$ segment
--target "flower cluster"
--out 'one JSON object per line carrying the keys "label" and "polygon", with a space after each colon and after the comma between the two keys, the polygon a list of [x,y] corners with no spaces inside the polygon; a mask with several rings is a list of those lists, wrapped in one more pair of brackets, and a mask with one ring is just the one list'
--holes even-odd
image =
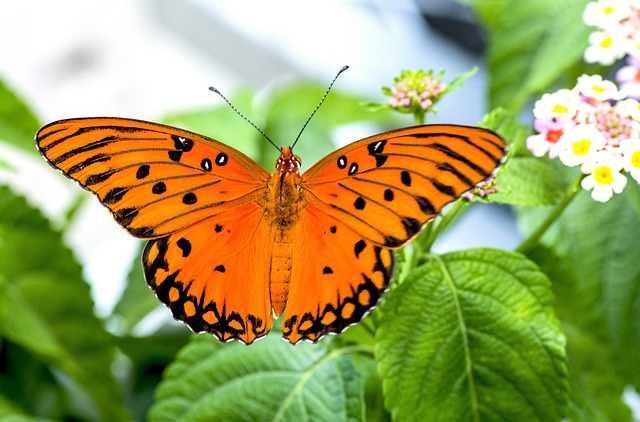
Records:
{"label": "flower cluster", "polygon": [[405,70],[401,72],[399,77],[394,78],[394,85],[390,88],[383,88],[385,94],[391,97],[388,103],[392,108],[405,112],[426,111],[432,108],[432,107],[446,91],[446,85],[441,82],[443,74],[434,75],[432,69],[427,72],[422,70],[414,71]]}
{"label": "flower cluster", "polygon": [[496,183],[496,175],[494,172],[488,179],[481,183],[471,190],[463,194],[462,197],[467,200],[470,201],[477,198],[481,199],[486,197],[490,194],[497,192],[499,188]]}
{"label": "flower cluster", "polygon": [[603,79],[598,75],[591,76],[583,75],[578,80],[576,87],[571,90],[563,89],[553,93],[544,95],[536,103],[534,109],[534,127],[537,133],[527,138],[527,147],[536,157],[547,155],[551,158],[559,158],[562,163],[570,167],[578,166],[585,175],[581,183],[584,189],[591,190],[593,199],[602,202],[608,201],[614,193],[621,193],[627,182],[625,172],[629,174],[640,184],[640,104],[637,100],[625,97],[614,83]]}
{"label": "flower cluster", "polygon": [[588,4],[583,14],[585,24],[599,28],[591,34],[589,40],[590,46],[585,50],[584,59],[590,63],[599,63],[605,65],[610,65],[627,55],[640,58],[640,0],[598,0]]}

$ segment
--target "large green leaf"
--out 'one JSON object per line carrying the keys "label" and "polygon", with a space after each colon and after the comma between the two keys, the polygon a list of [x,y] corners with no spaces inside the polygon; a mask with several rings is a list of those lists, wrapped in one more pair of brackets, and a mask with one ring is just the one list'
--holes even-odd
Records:
{"label": "large green leaf", "polygon": [[0,79],[0,139],[20,147],[33,153],[37,153],[34,144],[34,136],[40,125],[36,118],[31,111],[17,95],[6,85]]}
{"label": "large green leaf", "polygon": [[552,297],[549,281],[532,262],[519,255],[491,249],[479,249],[434,256],[388,294],[380,309],[382,319],[377,334],[376,357],[385,395],[385,403],[397,420],[415,420],[417,414],[422,421],[459,421],[512,420],[541,421],[560,420],[564,415],[568,388],[563,335],[551,309]]}
{"label": "large green leaf", "polygon": [[354,362],[356,348],[328,349],[325,345],[331,342],[326,340],[316,345],[306,343],[293,346],[272,335],[248,347],[238,343],[221,343],[210,336],[200,335],[195,337],[180,353],[176,361],[167,369],[164,380],[157,389],[157,401],[150,411],[149,421],[202,421],[206,420],[243,421],[263,420],[278,421],[311,420],[323,421],[362,420],[365,414],[363,383]]}
{"label": "large green leaf", "polygon": [[502,106],[517,113],[533,95],[538,95],[546,90],[572,67],[582,62],[582,55],[588,44],[588,36],[593,29],[586,26],[582,19],[582,13],[589,0],[517,0],[503,1],[463,0],[475,9],[477,14],[483,21],[489,33],[488,64],[491,77],[489,97],[491,107]]}
{"label": "large green leaf", "polygon": [[[111,337],[104,330],[100,321],[94,315],[89,286],[83,281],[81,268],[63,243],[60,233],[53,231],[39,212],[29,207],[24,199],[15,195],[5,187],[0,187],[0,326],[0,337],[19,346],[22,350],[47,367],[52,374],[59,374],[62,380],[58,387],[68,392],[71,409],[80,412],[79,416],[92,419],[124,420],[128,418],[121,404],[122,400],[118,386],[113,377],[110,368],[115,350],[111,343]],[[40,407],[39,397],[26,396],[22,403],[25,408],[32,410]],[[82,396],[86,398],[82,404],[77,401],[76,396]]]}

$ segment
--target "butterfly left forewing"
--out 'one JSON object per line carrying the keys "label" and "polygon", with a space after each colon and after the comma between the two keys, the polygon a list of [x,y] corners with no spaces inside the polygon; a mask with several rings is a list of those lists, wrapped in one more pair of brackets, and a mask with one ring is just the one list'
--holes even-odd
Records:
{"label": "butterfly left forewing", "polygon": [[261,167],[238,151],[214,140],[188,131],[159,124],[129,119],[113,118],[83,118],[58,121],[43,127],[36,135],[37,146],[42,155],[55,167],[87,189],[97,195],[101,202],[110,209],[116,221],[136,237],[145,238],[159,237],[188,226],[207,217],[254,201],[261,194],[269,175]]}
{"label": "butterfly left forewing", "polygon": [[386,248],[398,248],[419,233],[427,222],[434,218],[444,206],[489,177],[503,158],[505,151],[505,142],[493,132],[480,128],[450,125],[427,125],[400,129],[373,136],[346,146],[327,156],[302,175],[302,184],[310,202],[329,215],[345,223],[362,237]]}
{"label": "butterfly left forewing", "polygon": [[268,284],[273,236],[271,229],[265,221],[263,209],[254,203],[242,206],[206,219],[168,236],[150,240],[145,248],[142,259],[146,281],[162,302],[170,308],[175,318],[186,323],[194,332],[209,332],[223,341],[236,339],[248,344],[267,334],[272,325],[272,310]]}

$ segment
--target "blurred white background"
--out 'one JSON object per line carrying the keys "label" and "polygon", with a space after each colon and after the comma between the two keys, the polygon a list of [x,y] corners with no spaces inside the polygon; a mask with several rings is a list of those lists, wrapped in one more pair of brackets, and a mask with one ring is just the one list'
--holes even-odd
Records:
{"label": "blurred white background", "polygon": [[[459,35],[455,21],[468,19],[466,13],[449,0],[424,0],[421,4],[408,0],[360,0],[309,2],[286,0],[255,1],[189,0],[120,0],[102,1],[64,0],[0,0],[0,78],[26,100],[44,123],[61,118],[104,115],[156,120],[166,113],[213,105],[222,101],[207,89],[212,84],[229,94],[241,84],[263,89],[293,78],[308,78],[327,84],[344,63],[352,67],[339,78],[336,89],[355,92],[383,102],[380,86],[389,86],[402,69],[424,69],[445,70],[445,82],[477,65],[480,70],[463,88],[448,95],[438,107],[439,114],[430,121],[473,125],[479,122],[485,112],[485,74],[481,55],[473,51],[483,40],[472,31],[466,40],[471,50],[434,29],[439,26]],[[87,202],[66,238],[83,264],[100,314],[107,314],[118,297],[138,243],[117,226],[106,209],[95,200]],[[0,144],[0,155],[16,167],[17,173],[2,171],[0,178],[11,183],[57,222],[80,189],[47,166],[45,161]],[[473,209],[438,245],[438,251],[485,245],[512,249],[519,240],[507,209],[482,205]],[[430,15],[429,25],[422,14]],[[290,140],[275,140],[285,144]]]}

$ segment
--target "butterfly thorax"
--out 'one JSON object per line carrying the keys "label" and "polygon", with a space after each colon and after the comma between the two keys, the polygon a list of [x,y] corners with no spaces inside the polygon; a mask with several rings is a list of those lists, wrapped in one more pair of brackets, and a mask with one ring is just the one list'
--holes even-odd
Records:
{"label": "butterfly thorax", "polygon": [[274,235],[275,239],[271,266],[270,289],[271,302],[276,317],[282,313],[287,302],[292,264],[292,238],[291,233],[295,224],[299,221],[299,212],[306,205],[300,189],[301,177],[299,172],[301,163],[300,159],[292,154],[291,147],[281,149],[281,154],[276,163],[276,171],[272,174],[269,185],[266,213],[275,231]]}

